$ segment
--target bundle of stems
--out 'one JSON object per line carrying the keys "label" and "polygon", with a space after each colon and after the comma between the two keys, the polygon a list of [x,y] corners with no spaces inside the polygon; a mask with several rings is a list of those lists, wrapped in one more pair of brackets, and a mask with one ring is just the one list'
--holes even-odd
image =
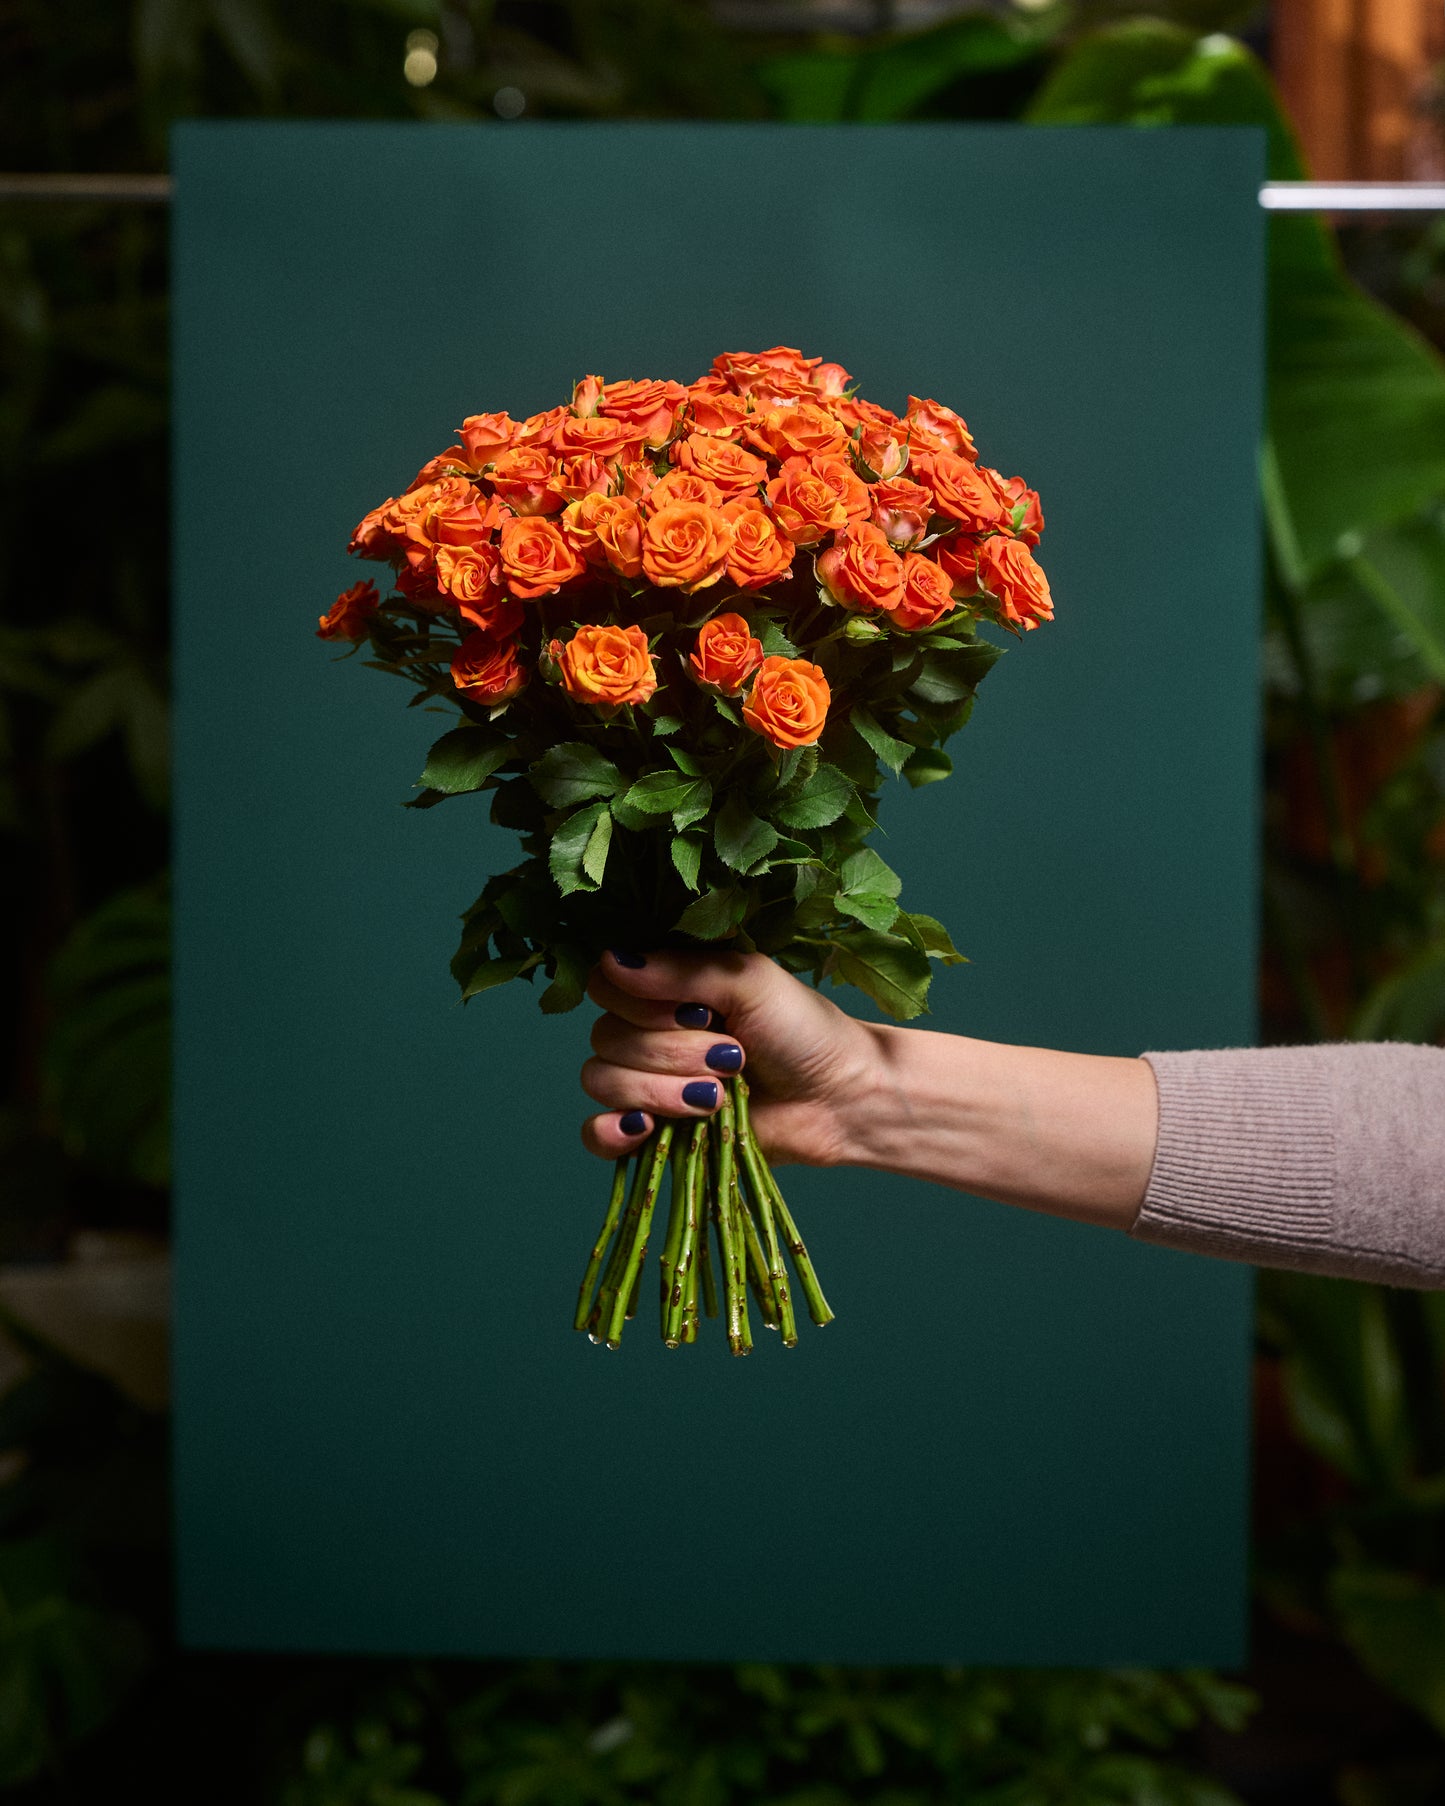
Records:
{"label": "bundle of stems", "polygon": [[796,1313],[785,1253],[789,1256],[810,1318],[819,1328],[833,1320],[803,1240],[751,1128],[746,1081],[740,1074],[725,1082],[722,1104],[715,1118],[684,1121],[660,1119],[644,1145],[616,1162],[607,1214],[591,1254],[580,1290],[573,1327],[613,1349],[619,1346],[625,1322],[635,1316],[649,1240],[665,1176],[670,1175],[670,1206],[659,1266],[661,1335],[669,1349],[696,1340],[701,1315],[724,1318],[731,1353],[743,1356],[753,1347],[748,1298],[750,1290],[767,1328],[778,1330],[786,1348],[797,1343]]}

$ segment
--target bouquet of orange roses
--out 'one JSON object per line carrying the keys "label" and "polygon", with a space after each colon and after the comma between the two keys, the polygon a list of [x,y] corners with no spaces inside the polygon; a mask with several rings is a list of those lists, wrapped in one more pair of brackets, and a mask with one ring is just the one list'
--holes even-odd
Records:
{"label": "bouquet of orange roses", "polygon": [[[393,567],[389,595],[367,580],[348,589],[321,620],[322,638],[369,644],[371,663],[460,711],[461,722],[432,746],[412,807],[489,792],[491,820],[521,835],[522,863],[490,878],[467,913],[452,968],[466,1000],[512,979],[544,976],[543,1011],[571,1010],[605,947],[725,945],[769,953],[792,971],[854,984],[896,1018],[923,1011],[933,963],[961,959],[939,921],[901,907],[901,880],[867,843],[884,772],[926,785],[952,770],[942,744],[969,719],[977,686],[1001,651],[976,631],[984,621],[1018,634],[1053,616],[1048,583],[1032,552],[1044,525],[1036,493],[980,463],[967,426],[949,407],[910,396],[903,416],[859,398],[841,366],[782,349],[720,356],[700,381],[582,379],[568,402],[518,422],[503,413],[473,414],[403,492],[365,515],[350,550]],[[744,1077],[726,1079],[717,1115],[684,1124],[665,1120],[616,1168],[605,1218],[586,1267],[574,1324],[614,1348],[632,1314],[665,1178],[671,1198],[660,1261],[661,1331],[668,1347],[695,1340],[701,1316],[723,1314],[733,1353],[750,1349],[749,1294],[787,1347],[797,1342],[793,1276],[815,1324],[831,1318],[805,1245],[750,1124]]]}

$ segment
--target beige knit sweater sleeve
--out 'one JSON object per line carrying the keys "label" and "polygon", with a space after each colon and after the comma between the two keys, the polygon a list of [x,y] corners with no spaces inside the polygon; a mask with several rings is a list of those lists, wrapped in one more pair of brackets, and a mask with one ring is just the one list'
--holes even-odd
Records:
{"label": "beige knit sweater sleeve", "polygon": [[1445,1288],[1445,1049],[1401,1044],[1334,1044],[1322,1046],[1145,1054],[1159,1085],[1159,1134],[1152,1175],[1132,1233],[1145,1241],[1224,1258],[1412,1287]]}

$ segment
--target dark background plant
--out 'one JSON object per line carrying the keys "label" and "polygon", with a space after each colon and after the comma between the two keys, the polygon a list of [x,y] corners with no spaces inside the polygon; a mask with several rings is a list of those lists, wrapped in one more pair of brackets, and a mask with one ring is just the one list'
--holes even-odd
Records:
{"label": "dark background plant", "polygon": [[[1445,1798],[1445,1316],[1437,1298],[1284,1275],[1263,1284],[1257,1408],[1260,1615],[1250,1679],[1264,1702],[1246,1730],[1241,1694],[1205,1677],[416,1665],[183,1657],[172,1646],[166,1578],[163,1421],[14,1322],[10,1336],[30,1365],[0,1402],[0,1789],[35,1803],[157,1793],[326,1806],[430,1806],[430,1802],[1012,1801],[1321,1800],[1368,1806]],[[167,821],[166,214],[161,206],[0,201],[0,888],[10,1046],[0,1118],[0,1260],[59,1260],[81,1231],[166,1229]],[[732,9],[672,0],[323,0],[287,9],[263,0],[0,1],[0,169],[161,171],[169,121],[191,115],[478,119],[511,131],[531,117],[950,118],[1265,123],[1275,175],[1302,173],[1267,79],[1241,42],[1267,50],[1267,8],[1217,4],[1000,6],[914,33],[888,30],[892,7],[849,36],[731,28]],[[1269,547],[1265,618],[1265,1038],[1445,1038],[1445,375],[1445,231],[1438,222],[1353,225],[1339,237],[1307,216],[1271,223],[1270,420],[1261,484]]]}

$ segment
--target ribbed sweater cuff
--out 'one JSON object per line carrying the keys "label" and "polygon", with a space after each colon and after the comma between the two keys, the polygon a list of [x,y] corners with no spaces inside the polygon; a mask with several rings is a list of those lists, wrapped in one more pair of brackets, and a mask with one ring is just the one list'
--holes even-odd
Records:
{"label": "ribbed sweater cuff", "polygon": [[[1140,1239],[1173,1247],[1264,1264],[1314,1265],[1307,1252],[1330,1246],[1336,1166],[1330,1087],[1316,1049],[1285,1049],[1144,1054],[1155,1075],[1159,1096],[1159,1132],[1153,1172],[1132,1232]],[[1305,1260],[1280,1262],[1284,1249],[1297,1250]]]}

